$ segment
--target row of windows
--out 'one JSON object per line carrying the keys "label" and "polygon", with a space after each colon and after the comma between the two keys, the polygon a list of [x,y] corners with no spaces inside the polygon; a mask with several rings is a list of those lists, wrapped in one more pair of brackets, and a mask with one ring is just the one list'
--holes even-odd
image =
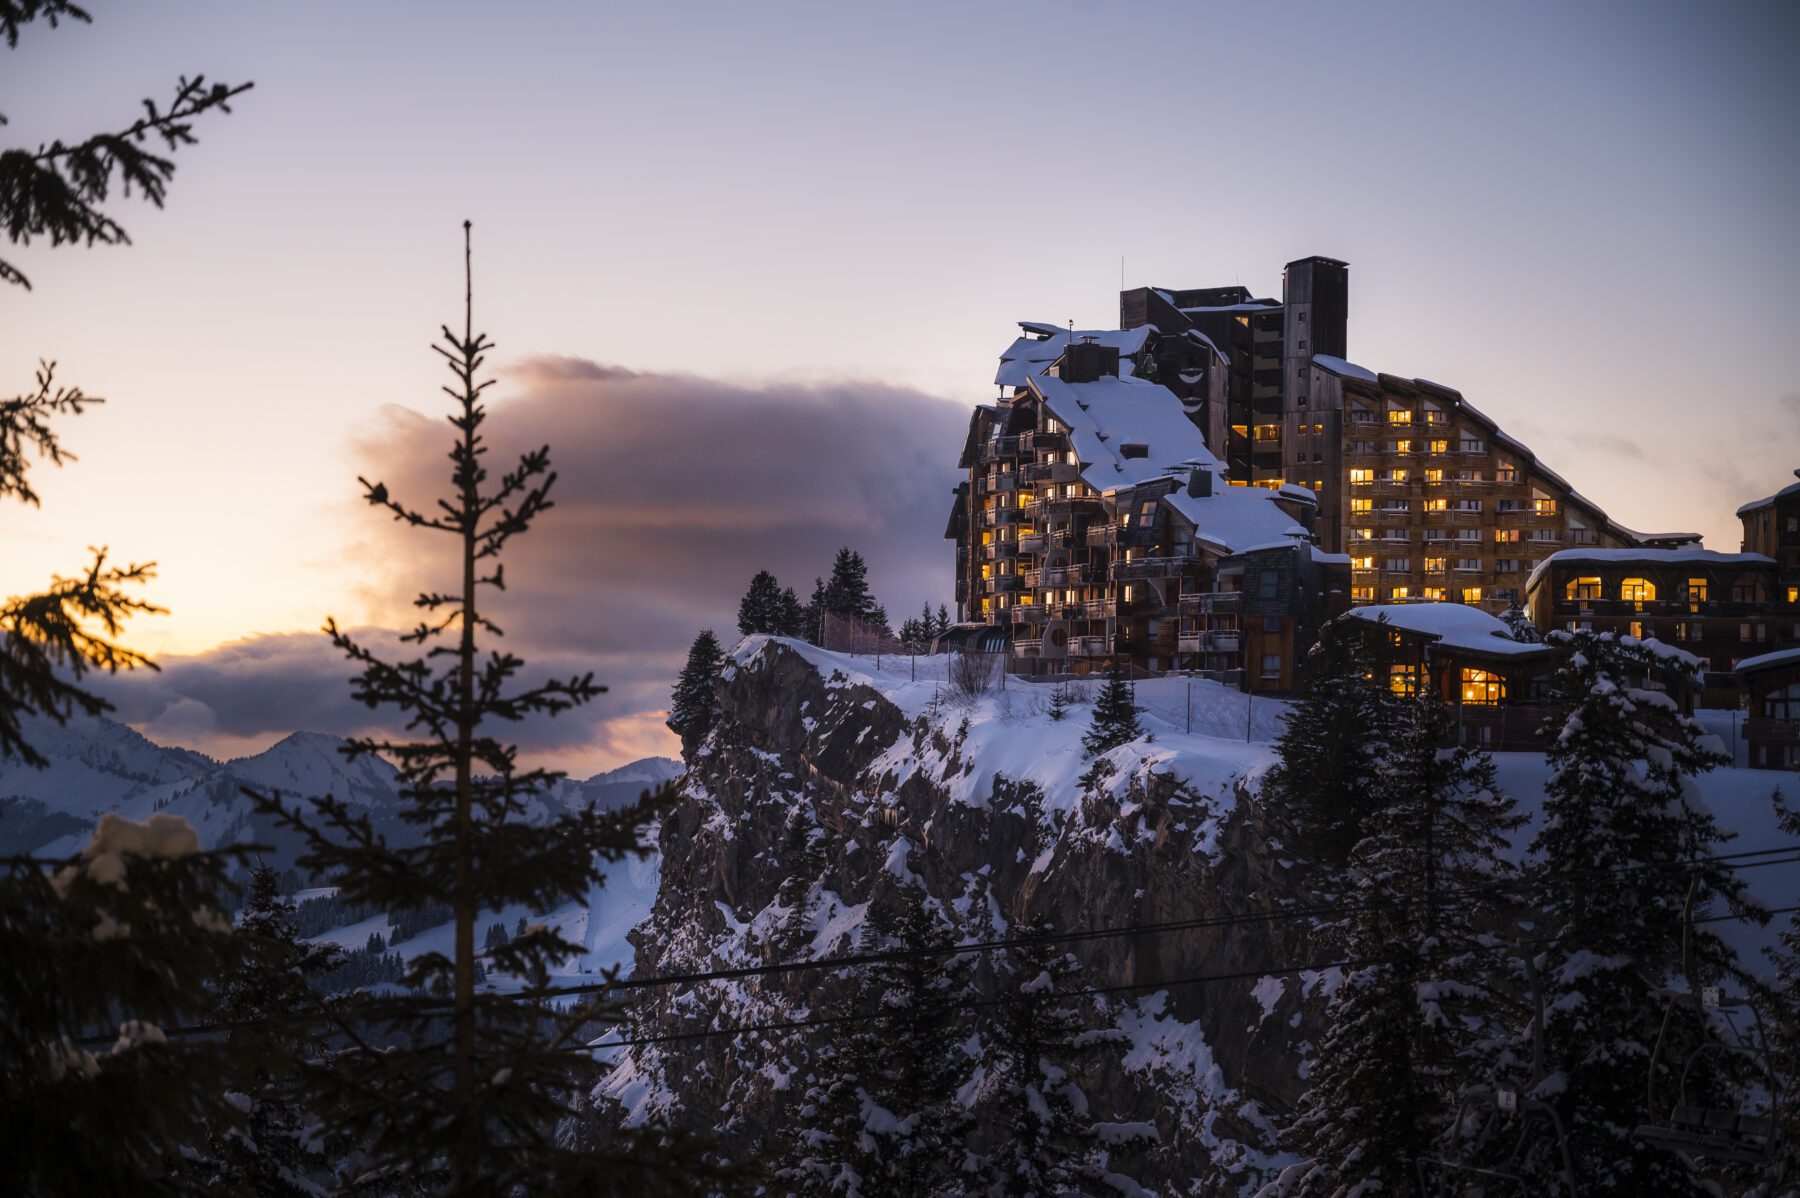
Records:
{"label": "row of windows", "polygon": [[[1658,585],[1647,578],[1634,577],[1625,579],[1620,583],[1618,599],[1634,603],[1640,611],[1644,603],[1658,601]],[[1606,598],[1603,581],[1597,576],[1578,576],[1565,583],[1565,598],[1569,600],[1602,600]],[[1767,601],[1767,592],[1761,579],[1734,582],[1731,592],[1732,601],[1740,603],[1761,603]],[[1691,611],[1697,611],[1709,598],[1709,580],[1705,578],[1689,578],[1676,598],[1687,602]],[[1789,588],[1788,596],[1790,603],[1800,596],[1800,587]]]}
{"label": "row of windows", "polygon": [[[1492,672],[1473,668],[1463,668],[1460,674],[1460,699],[1465,704],[1489,705],[1501,703],[1506,695],[1505,681],[1501,676]],[[1394,664],[1389,667],[1389,688],[1393,694],[1403,697],[1416,697],[1419,693],[1420,682],[1418,666],[1410,664]]]}

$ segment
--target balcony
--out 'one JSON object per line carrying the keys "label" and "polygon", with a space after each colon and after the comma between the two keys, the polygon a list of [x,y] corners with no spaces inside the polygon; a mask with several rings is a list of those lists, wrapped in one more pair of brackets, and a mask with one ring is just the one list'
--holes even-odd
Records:
{"label": "balcony", "polygon": [[1002,506],[984,511],[982,523],[987,526],[993,527],[1021,523],[1024,517],[1024,510],[1015,506]]}
{"label": "balcony", "polygon": [[1159,529],[1153,524],[1128,527],[1115,524],[1107,524],[1087,529],[1086,544],[1091,547],[1143,547],[1156,545],[1160,537]]}
{"label": "balcony", "polygon": [[1080,476],[1080,466],[1065,462],[1039,462],[1021,466],[1019,474],[1027,484],[1064,483],[1076,481]]}
{"label": "balcony", "polygon": [[1017,542],[1008,541],[998,541],[982,546],[982,555],[986,560],[995,561],[1005,558],[1015,556],[1018,550]]}
{"label": "balcony", "polygon": [[1033,603],[1034,604],[1021,604],[1013,609],[1013,615],[1016,623],[1027,624],[1040,624],[1045,623],[1052,618],[1050,610],[1046,605]]}
{"label": "balcony", "polygon": [[977,489],[979,493],[1007,493],[1016,491],[1019,480],[1019,474],[1010,472],[991,475],[986,475],[979,479]]}
{"label": "balcony", "polygon": [[1017,540],[1018,552],[1026,554],[1040,554],[1045,551],[1047,540],[1046,535],[1039,533],[1026,533],[1020,535]]}
{"label": "balcony", "polygon": [[1086,564],[1079,564],[1070,566],[1050,567],[1028,571],[1026,575],[1028,587],[1033,589],[1044,588],[1059,588],[1086,585],[1090,580],[1092,571]]}
{"label": "balcony", "polygon": [[1178,639],[1178,648],[1180,653],[1239,653],[1242,647],[1241,634],[1236,631],[1200,631],[1181,633]]}
{"label": "balcony", "polygon": [[1016,458],[1023,452],[1020,436],[1003,436],[990,439],[982,445],[982,461],[993,461]]}
{"label": "balcony", "polygon": [[1097,496],[1047,498],[1033,501],[1028,510],[1048,516],[1070,516],[1078,513],[1097,512],[1101,506],[1101,499]]}
{"label": "balcony", "polygon": [[1181,595],[1176,606],[1183,617],[1188,615],[1237,613],[1242,611],[1242,592],[1201,592]]}
{"label": "balcony", "polygon": [[1067,434],[1059,432],[1038,431],[1022,435],[1027,445],[1032,451],[1062,451],[1068,448]]}
{"label": "balcony", "polygon": [[993,577],[990,581],[991,590],[995,593],[1008,593],[1020,590],[1024,580],[1019,574],[1005,574]]}
{"label": "balcony", "polygon": [[1103,635],[1097,636],[1082,636],[1071,638],[1068,646],[1070,655],[1084,657],[1104,656],[1111,653],[1110,638]]}
{"label": "balcony", "polygon": [[1176,555],[1134,559],[1130,561],[1117,561],[1110,564],[1110,576],[1115,581],[1131,581],[1174,577],[1198,564],[1198,559],[1190,555]]}

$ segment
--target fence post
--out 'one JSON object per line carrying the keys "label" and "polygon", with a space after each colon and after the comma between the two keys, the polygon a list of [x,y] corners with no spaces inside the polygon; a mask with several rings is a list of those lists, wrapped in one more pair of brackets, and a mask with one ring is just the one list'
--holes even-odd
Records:
{"label": "fence post", "polygon": [[1186,732],[1192,734],[1192,691],[1191,680],[1184,680],[1186,704],[1186,714],[1185,718]]}

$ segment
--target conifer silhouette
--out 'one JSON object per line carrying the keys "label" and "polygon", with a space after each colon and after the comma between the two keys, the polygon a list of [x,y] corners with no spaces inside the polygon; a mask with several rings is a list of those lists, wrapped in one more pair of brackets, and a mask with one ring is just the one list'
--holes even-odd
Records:
{"label": "conifer silhouette", "polygon": [[335,881],[345,901],[373,903],[397,915],[442,905],[455,923],[452,949],[414,957],[405,978],[415,995],[358,994],[339,1023],[349,1043],[317,1077],[318,1105],[329,1130],[360,1146],[372,1177],[402,1177],[454,1195],[587,1192],[598,1184],[672,1184],[692,1160],[659,1149],[656,1129],[624,1130],[605,1148],[560,1144],[554,1130],[596,1068],[586,1047],[595,1021],[614,1018],[617,1006],[608,995],[563,1014],[546,995],[548,976],[558,963],[582,950],[553,928],[536,922],[487,952],[486,968],[521,979],[523,992],[504,997],[476,991],[478,913],[516,904],[540,912],[585,895],[602,882],[601,863],[640,853],[639,830],[673,795],[670,787],[621,812],[583,810],[531,825],[523,820],[523,801],[561,776],[519,766],[516,747],[497,739],[494,725],[567,711],[604,691],[588,674],[521,684],[522,659],[490,646],[502,634],[487,611],[485,595],[505,589],[502,555],[552,504],[549,447],[532,450],[490,485],[480,371],[493,343],[472,328],[472,285],[465,291],[465,327],[459,334],[446,327],[437,350],[453,373],[451,497],[416,508],[365,478],[366,500],[411,528],[452,538],[460,552],[460,578],[453,590],[424,592],[415,602],[427,617],[402,639],[420,648],[412,660],[387,661],[331,621],[326,632],[359,669],[352,694],[367,706],[395,708],[416,738],[367,736],[347,742],[349,760],[378,755],[396,764],[407,820],[420,830],[423,842],[407,848],[389,843],[360,806],[326,795],[301,808],[256,795],[258,806],[306,839],[301,866]]}

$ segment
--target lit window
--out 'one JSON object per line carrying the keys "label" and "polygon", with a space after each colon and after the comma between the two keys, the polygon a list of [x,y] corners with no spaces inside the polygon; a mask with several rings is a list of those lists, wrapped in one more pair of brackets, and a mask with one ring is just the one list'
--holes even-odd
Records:
{"label": "lit window", "polygon": [[1644,626],[1642,621],[1634,620],[1629,622],[1628,629],[1628,634],[1632,637],[1642,639],[1644,636]]}
{"label": "lit window", "polygon": [[1534,498],[1532,502],[1532,512],[1537,515],[1555,515],[1557,511],[1557,500],[1546,498]]}
{"label": "lit window", "polygon": [[1428,468],[1423,471],[1424,481],[1428,483],[1442,483],[1444,480],[1444,472],[1442,468]]}
{"label": "lit window", "polygon": [[1423,594],[1426,599],[1434,601],[1445,601],[1447,594],[1446,589],[1442,587],[1424,587]]}
{"label": "lit window", "polygon": [[1408,477],[1408,471],[1404,469],[1393,469],[1388,472],[1383,481],[1398,483],[1403,483],[1407,481]]}
{"label": "lit window", "polygon": [[1499,704],[1505,697],[1504,681],[1499,675],[1479,669],[1463,668],[1461,676],[1461,698],[1463,703],[1488,705]]}
{"label": "lit window", "polygon": [[1520,539],[1520,529],[1499,529],[1494,531],[1494,539],[1496,543],[1517,543]]}
{"label": "lit window", "polygon": [[1621,585],[1621,599],[1636,604],[1636,610],[1642,611],[1642,603],[1656,600],[1656,589],[1654,583],[1642,578],[1627,578]]}
{"label": "lit window", "polygon": [[1416,666],[1404,664],[1395,664],[1390,666],[1390,689],[1393,694],[1404,697],[1415,697],[1418,692],[1418,674]]}
{"label": "lit window", "polygon": [[1395,425],[1409,425],[1412,421],[1412,411],[1404,409],[1390,409],[1387,414],[1388,422]]}
{"label": "lit window", "polygon": [[1410,598],[1410,588],[1406,586],[1396,586],[1391,589],[1390,594],[1392,599],[1397,600],[1404,600]]}
{"label": "lit window", "polygon": [[1449,452],[1449,443],[1447,439],[1432,439],[1429,443],[1429,451],[1434,454],[1443,454]]}
{"label": "lit window", "polygon": [[1374,568],[1374,560],[1372,556],[1352,557],[1352,565],[1354,569],[1368,570]]}
{"label": "lit window", "polygon": [[1598,600],[1602,594],[1602,583],[1599,577],[1580,577],[1569,580],[1565,588],[1565,598],[1572,600]]}
{"label": "lit window", "polygon": [[1392,443],[1391,452],[1398,454],[1410,454],[1412,451],[1412,442],[1409,440],[1399,440]]}
{"label": "lit window", "polygon": [[1366,498],[1359,498],[1350,500],[1350,510],[1354,513],[1359,513],[1368,512],[1373,510],[1373,500]]}
{"label": "lit window", "polygon": [[1495,478],[1496,483],[1511,484],[1518,482],[1518,470],[1516,466],[1506,464],[1502,464],[1496,467]]}
{"label": "lit window", "polygon": [[1424,500],[1424,510],[1428,512],[1444,512],[1449,510],[1449,500],[1441,498],[1428,498]]}
{"label": "lit window", "polygon": [[1426,557],[1424,563],[1426,573],[1440,573],[1445,571],[1447,567],[1447,557]]}
{"label": "lit window", "polygon": [[1373,603],[1375,596],[1375,592],[1373,586],[1353,586],[1351,594],[1352,601],[1358,603]]}
{"label": "lit window", "polygon": [[1374,471],[1368,468],[1351,468],[1350,473],[1350,481],[1352,485],[1370,484],[1374,478]]}
{"label": "lit window", "polygon": [[1482,589],[1479,587],[1467,587],[1462,589],[1462,602],[1466,604],[1476,604],[1480,602],[1482,597]]}
{"label": "lit window", "polygon": [[1699,612],[1707,600],[1708,582],[1707,578],[1690,578],[1687,582],[1687,598],[1690,612]]}

